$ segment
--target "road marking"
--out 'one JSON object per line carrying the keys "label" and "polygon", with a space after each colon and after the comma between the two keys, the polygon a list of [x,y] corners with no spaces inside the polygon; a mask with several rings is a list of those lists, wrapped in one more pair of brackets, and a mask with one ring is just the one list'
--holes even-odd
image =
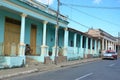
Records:
{"label": "road marking", "polygon": [[115,65],[115,63],[111,64],[109,66],[111,67]]}
{"label": "road marking", "polygon": [[93,74],[94,73],[91,73],[87,74],[75,79],[76,80],[80,80],[89,76]]}

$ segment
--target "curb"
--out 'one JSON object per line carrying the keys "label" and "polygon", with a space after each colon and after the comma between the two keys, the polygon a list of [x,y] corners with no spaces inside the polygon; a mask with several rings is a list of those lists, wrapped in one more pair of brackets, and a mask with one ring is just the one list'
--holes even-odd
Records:
{"label": "curb", "polygon": [[64,65],[59,66],[61,67],[65,67],[73,65],[76,65],[84,63],[96,61],[101,59],[99,58],[97,59],[88,60],[84,61],[84,60],[80,62],[70,64]]}
{"label": "curb", "polygon": [[29,74],[30,73],[37,72],[39,70],[37,69],[33,69],[35,70],[30,70],[22,72],[14,73],[15,74],[10,74],[2,76],[0,76],[0,79],[8,78],[11,77],[24,74]]}

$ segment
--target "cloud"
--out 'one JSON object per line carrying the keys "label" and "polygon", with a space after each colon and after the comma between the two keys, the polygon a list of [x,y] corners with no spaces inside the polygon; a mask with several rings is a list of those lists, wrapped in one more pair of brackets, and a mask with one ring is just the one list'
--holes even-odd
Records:
{"label": "cloud", "polygon": [[94,0],[93,2],[96,4],[98,4],[103,0]]}
{"label": "cloud", "polygon": [[47,5],[49,5],[53,4],[53,1],[55,0],[35,0],[37,1]]}

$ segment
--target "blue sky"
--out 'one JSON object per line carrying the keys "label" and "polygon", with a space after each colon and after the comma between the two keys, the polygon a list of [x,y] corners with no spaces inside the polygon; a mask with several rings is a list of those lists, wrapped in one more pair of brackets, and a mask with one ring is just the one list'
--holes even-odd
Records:
{"label": "blue sky", "polygon": [[[91,27],[97,29],[99,28],[109,33],[114,36],[118,36],[118,32],[120,32],[120,9],[105,9],[101,8],[103,9],[93,8],[86,8],[75,6],[67,6],[61,5],[60,8],[60,13],[69,17],[69,18],[74,20],[84,25],[88,26],[89,28],[88,28],[85,27],[73,22],[70,19],[69,22],[70,22],[68,26],[81,31],[84,32],[88,31],[88,29],[91,28]],[[88,6],[105,7],[120,7],[120,0],[60,0],[60,2],[67,4],[84,5]],[[57,7],[57,0],[46,0],[49,1],[50,7],[54,8],[55,10]],[[81,13],[81,11],[87,13],[88,15]],[[90,17],[93,16],[95,17]],[[96,17],[98,18],[93,18]],[[101,19],[98,19],[99,18]]]}

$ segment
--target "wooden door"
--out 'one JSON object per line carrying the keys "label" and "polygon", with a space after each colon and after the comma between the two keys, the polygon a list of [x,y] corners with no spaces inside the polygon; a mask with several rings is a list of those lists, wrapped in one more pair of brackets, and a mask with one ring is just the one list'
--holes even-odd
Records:
{"label": "wooden door", "polygon": [[11,55],[18,55],[18,46],[20,38],[20,25],[15,24],[8,22],[6,22],[5,25],[5,29],[4,42],[4,54],[8,56]]}
{"label": "wooden door", "polygon": [[36,25],[31,25],[31,35],[30,46],[32,50],[32,55],[36,55],[36,34],[37,28],[36,30]]}

